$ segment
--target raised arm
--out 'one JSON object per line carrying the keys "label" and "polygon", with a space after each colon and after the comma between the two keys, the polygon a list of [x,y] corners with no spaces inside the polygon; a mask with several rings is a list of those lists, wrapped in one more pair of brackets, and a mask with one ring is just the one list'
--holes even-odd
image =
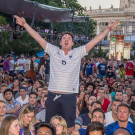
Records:
{"label": "raised arm", "polygon": [[86,44],[86,51],[87,53],[99,42],[111,31],[115,30],[117,26],[118,20],[116,20],[113,24],[110,20],[110,22],[108,26],[108,28],[98,35],[91,41]]}
{"label": "raised arm", "polygon": [[13,16],[16,18],[16,23],[21,26],[23,26],[32,37],[38,42],[43,49],[45,49],[47,44],[47,41],[42,38],[38,33],[39,32],[37,32],[32,28],[28,25],[23,17],[20,17],[16,15]]}

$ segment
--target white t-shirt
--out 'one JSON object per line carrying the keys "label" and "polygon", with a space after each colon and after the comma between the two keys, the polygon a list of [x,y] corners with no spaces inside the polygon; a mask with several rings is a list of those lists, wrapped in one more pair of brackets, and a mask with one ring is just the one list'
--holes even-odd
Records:
{"label": "white t-shirt", "polygon": [[[112,116],[112,111],[105,113],[105,120],[106,118],[105,126],[109,126],[108,125],[113,123],[114,122],[115,122]],[[132,123],[134,122],[132,120],[129,116],[128,121],[130,121]]]}
{"label": "white t-shirt", "polygon": [[18,66],[18,70],[24,70],[26,61],[25,57],[24,59],[19,58],[21,59],[18,59],[17,64],[17,65],[22,64],[24,65],[22,66]]}
{"label": "white t-shirt", "polygon": [[10,60],[10,70],[14,70],[14,64],[15,64],[14,60]]}
{"label": "white t-shirt", "polygon": [[46,49],[45,52],[49,54],[50,58],[50,80],[48,90],[53,91],[63,92],[74,93],[78,93],[79,87],[79,77],[81,61],[81,58],[87,55],[85,46],[82,46],[74,49],[67,53],[69,54],[65,55],[64,51],[58,47],[55,46],[50,44],[51,43],[47,43]]}
{"label": "white t-shirt", "polygon": [[24,101],[22,101],[22,97],[20,96],[17,98],[16,99],[21,105],[21,107],[24,103],[25,104],[29,102],[28,98],[29,100],[29,96],[27,94],[26,97]]}

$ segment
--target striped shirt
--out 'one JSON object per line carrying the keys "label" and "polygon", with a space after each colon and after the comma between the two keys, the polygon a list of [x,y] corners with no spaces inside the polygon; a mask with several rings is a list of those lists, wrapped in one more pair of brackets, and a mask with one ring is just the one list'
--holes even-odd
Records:
{"label": "striped shirt", "polygon": [[64,51],[58,47],[55,46],[50,44],[51,43],[47,43],[46,49],[45,52],[49,54],[50,58],[50,78],[48,90],[53,91],[63,92],[74,93],[78,93],[79,87],[79,77],[81,61],[82,57],[83,57],[87,54],[85,46],[82,46],[74,49],[70,51],[69,51],[67,55],[65,55]]}

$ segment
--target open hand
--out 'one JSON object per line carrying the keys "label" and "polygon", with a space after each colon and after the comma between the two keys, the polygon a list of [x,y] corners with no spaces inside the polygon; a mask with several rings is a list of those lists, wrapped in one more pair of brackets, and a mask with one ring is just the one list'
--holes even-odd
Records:
{"label": "open hand", "polygon": [[20,17],[16,15],[13,16],[16,18],[16,23],[21,26],[24,26],[26,23],[25,19],[22,17]]}
{"label": "open hand", "polygon": [[119,20],[114,20],[116,21],[112,23],[111,20],[108,26],[108,28],[110,31],[114,31],[116,29],[117,25],[117,24]]}

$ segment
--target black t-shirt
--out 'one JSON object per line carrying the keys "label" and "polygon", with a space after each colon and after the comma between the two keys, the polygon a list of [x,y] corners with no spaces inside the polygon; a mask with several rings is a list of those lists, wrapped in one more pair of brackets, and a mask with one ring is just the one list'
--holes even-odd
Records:
{"label": "black t-shirt", "polygon": [[45,74],[49,74],[50,72],[50,60],[45,60]]}
{"label": "black t-shirt", "polygon": [[[114,72],[110,71],[108,73],[107,71],[107,76],[111,77],[114,76]],[[110,66],[106,67],[110,70],[112,70],[114,68]]]}

